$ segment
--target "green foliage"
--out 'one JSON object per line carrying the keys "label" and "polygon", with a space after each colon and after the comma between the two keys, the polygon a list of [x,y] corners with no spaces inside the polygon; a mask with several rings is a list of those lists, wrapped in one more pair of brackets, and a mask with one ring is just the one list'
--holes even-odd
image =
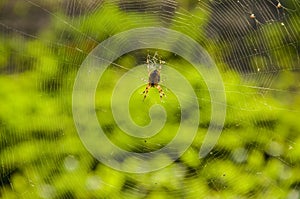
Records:
{"label": "green foliage", "polygon": [[[293,35],[287,32],[289,27],[279,23],[267,24],[254,34],[249,33],[242,38],[246,46],[252,46],[254,41],[260,41],[269,56],[260,53],[249,56],[249,71],[255,74],[254,78],[247,77],[246,71],[232,69],[229,64],[219,58],[234,53],[234,45],[224,39],[218,43],[211,38],[206,38],[204,28],[210,20],[209,10],[192,10],[188,26],[180,26],[183,22],[179,12],[174,15],[175,21],[170,28],[186,34],[204,45],[216,61],[224,82],[227,101],[227,115],[224,129],[218,143],[206,158],[199,159],[198,154],[210,121],[211,99],[206,83],[191,65],[181,58],[168,52],[158,51],[166,63],[174,68],[188,80],[195,90],[201,113],[198,133],[191,147],[175,162],[166,168],[148,174],[128,174],[111,169],[94,159],[80,141],[72,117],[72,91],[77,71],[85,57],[98,43],[113,35],[129,29],[148,26],[163,26],[163,22],[154,15],[145,18],[145,12],[127,12],[107,2],[93,12],[73,18],[60,11],[52,16],[49,24],[41,29],[36,38],[27,38],[18,34],[0,33],[0,100],[0,162],[1,168],[0,197],[7,198],[189,198],[217,197],[222,198],[241,198],[252,197],[285,198],[296,189],[299,195],[300,149],[300,134],[299,113],[300,107],[298,62],[299,56],[299,27],[297,26]],[[158,104],[164,108],[168,116],[167,122],[159,134],[147,139],[134,138],[124,133],[115,122],[111,110],[111,99],[115,84],[127,70],[112,64],[102,77],[95,96],[97,117],[106,134],[112,142],[125,150],[137,152],[149,152],[160,149],[173,139],[180,124],[180,106],[176,95],[167,87],[168,77],[163,68],[161,78],[166,82],[166,86],[162,86],[167,96],[161,103],[157,89],[151,88],[145,102],[141,94],[146,85],[135,90],[131,96],[129,105],[133,121],[142,126],[150,123],[149,108]],[[122,56],[116,63],[129,69],[140,63],[144,64],[148,52],[140,51]],[[170,159],[169,155],[162,155],[148,164],[156,164]],[[123,162],[124,167],[133,167],[137,165],[133,157]],[[17,3],[15,10],[22,15],[26,15],[26,9]],[[145,73],[131,77],[135,79],[149,78],[145,67]],[[292,24],[300,18],[296,15],[290,18]],[[276,64],[273,69],[267,64],[270,59]],[[257,39],[263,35],[264,40]],[[273,78],[274,83],[268,82]]]}

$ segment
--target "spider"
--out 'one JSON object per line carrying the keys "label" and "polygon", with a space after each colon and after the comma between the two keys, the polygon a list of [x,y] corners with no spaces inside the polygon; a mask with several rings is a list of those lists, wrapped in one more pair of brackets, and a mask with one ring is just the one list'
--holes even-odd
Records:
{"label": "spider", "polygon": [[[160,80],[160,78],[161,64],[165,63],[164,61],[160,60],[157,59],[157,51],[152,58],[151,60],[151,57],[148,53],[146,64],[147,62],[148,76],[148,83],[145,89],[142,94],[144,94],[144,101],[147,96],[148,92],[151,87],[155,87],[159,92],[161,101],[163,96],[166,96],[163,90],[159,84]],[[159,66],[157,69],[157,61],[159,61]]]}

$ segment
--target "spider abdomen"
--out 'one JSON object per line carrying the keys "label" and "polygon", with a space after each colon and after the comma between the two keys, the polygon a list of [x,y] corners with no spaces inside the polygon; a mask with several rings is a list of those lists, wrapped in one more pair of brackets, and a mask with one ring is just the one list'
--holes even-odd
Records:
{"label": "spider abdomen", "polygon": [[157,85],[160,81],[160,74],[158,70],[154,70],[149,76],[149,84],[151,84],[151,86]]}

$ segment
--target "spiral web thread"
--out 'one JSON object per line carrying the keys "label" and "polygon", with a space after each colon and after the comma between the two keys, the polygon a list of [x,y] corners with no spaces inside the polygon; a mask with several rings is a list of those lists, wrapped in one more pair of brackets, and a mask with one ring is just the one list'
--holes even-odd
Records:
{"label": "spiral web thread", "polygon": [[[299,82],[297,77],[299,68],[299,2],[270,0],[199,1],[195,3],[187,3],[170,0],[166,1],[136,1],[128,0],[120,1],[80,0],[58,1],[16,0],[3,5],[0,20],[1,39],[4,44],[0,50],[4,57],[6,52],[10,53],[10,59],[1,66],[1,82],[8,81],[11,88],[1,90],[6,96],[1,106],[0,126],[1,130],[1,193],[4,196],[16,195],[25,197],[35,195],[45,198],[56,195],[66,199],[72,196],[83,197],[87,194],[112,197],[125,196],[151,197],[156,194],[180,198],[207,197],[243,196],[248,198],[262,196],[295,198],[299,197],[299,180],[296,176],[299,165],[299,125],[288,121],[299,116]],[[172,165],[160,171],[148,174],[126,174],[109,169],[97,161],[85,150],[77,136],[73,123],[70,99],[75,75],[85,57],[102,41],[120,32],[131,29],[152,26],[169,28],[187,35],[202,45],[216,63],[222,74],[227,98],[227,116],[224,130],[216,147],[203,159],[199,159],[198,153],[209,122],[211,101],[205,80],[198,75],[199,81],[194,86],[200,106],[204,109],[201,113],[198,136],[187,152]],[[123,148],[142,153],[156,150],[164,146],[171,138],[165,139],[158,137],[152,140],[143,139],[122,143],[127,137],[117,133],[112,139]],[[108,73],[120,77],[136,65],[144,64],[149,49],[122,56],[113,62],[108,69]],[[188,77],[195,75],[186,61],[179,57],[177,63],[166,59],[172,56],[166,52],[160,52],[166,63]],[[110,110],[104,104],[109,102],[98,100],[96,95],[96,110],[100,123],[104,122],[104,129],[108,133],[117,127],[100,119]],[[275,173],[268,172],[255,165],[253,157],[263,158],[267,168],[274,167]],[[113,87],[118,78],[100,81],[99,94],[102,87]],[[32,117],[27,117],[30,110],[39,110],[42,106],[59,107],[58,110],[49,110],[32,113]],[[22,90],[22,101],[11,101],[14,91]],[[148,77],[146,66],[145,73],[132,74],[132,78],[138,80]],[[22,11],[36,14],[40,17],[22,17]],[[276,128],[281,124],[287,124],[289,130]],[[123,59],[133,60],[130,65],[124,65]],[[165,79],[167,88],[168,75],[162,72],[162,79]],[[24,158],[24,146],[30,155]],[[28,76],[32,79],[31,83],[24,83]],[[240,179],[245,179],[243,184],[235,183]],[[18,79],[12,81],[12,76],[18,74]],[[141,119],[140,123],[145,124],[149,120]],[[81,192],[76,191],[77,186],[82,186]],[[148,112],[147,108],[141,108],[141,112]],[[10,114],[16,121],[7,119]],[[17,185],[18,180],[23,182],[22,186]],[[187,99],[192,96],[182,93]],[[55,32],[54,36],[49,36],[50,32]],[[65,192],[62,187],[68,185]],[[95,57],[101,60],[105,57]],[[290,132],[286,136],[283,132]],[[172,95],[171,91],[165,93]],[[154,94],[149,98],[155,98]],[[26,105],[16,106],[22,103]]]}

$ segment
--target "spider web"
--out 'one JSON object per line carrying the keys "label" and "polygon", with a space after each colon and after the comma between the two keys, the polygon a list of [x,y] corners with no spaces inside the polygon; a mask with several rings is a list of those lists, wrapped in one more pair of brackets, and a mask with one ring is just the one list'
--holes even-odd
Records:
{"label": "spider web", "polygon": [[[1,174],[0,185],[0,197],[7,198],[19,197],[30,198],[193,198],[225,198],[229,197],[256,198],[267,196],[271,198],[299,198],[300,127],[297,121],[300,115],[299,92],[299,34],[299,1],[256,0],[177,1],[173,0],[136,1],[132,0],[112,1],[89,0],[85,1],[73,0],[64,1],[14,0],[0,2],[0,54],[0,94],[1,98],[0,113],[1,148],[0,153]],[[180,107],[175,95],[168,87],[170,77],[162,65],[161,77],[167,97],[162,104],[158,93],[153,88],[144,102],[140,93],[144,90],[148,76],[146,60],[148,54],[152,55],[157,52],[165,64],[175,69],[191,82],[196,94],[201,113],[197,136],[186,152],[172,164],[160,170],[143,174],[133,174],[121,172],[108,167],[97,160],[89,153],[79,138],[74,124],[72,112],[72,91],[77,72],[85,59],[101,42],[117,34],[130,29],[155,26],[167,28],[178,31],[192,38],[204,48],[215,62],[221,74],[225,88],[227,113],[224,128],[216,146],[205,158],[199,158],[198,154],[210,121],[211,99],[207,83],[184,58],[171,52],[158,49],[141,49],[123,55],[113,62],[105,72],[99,83],[96,95],[96,111],[98,120],[107,136],[115,144],[125,150],[142,153],[158,150],[168,144],[174,137],[180,122]],[[152,104],[161,104],[169,116],[161,133],[151,138],[139,139],[126,135],[114,121],[110,106],[114,86],[123,75],[138,65],[144,65],[144,72],[131,74],[132,81],[140,81],[145,85],[133,92],[129,105],[133,121],[140,125],[147,125],[150,121],[148,114]],[[134,167],[134,160],[130,159],[123,164]],[[185,99],[193,99],[188,93],[181,92]],[[169,157],[156,157],[159,162]]]}

